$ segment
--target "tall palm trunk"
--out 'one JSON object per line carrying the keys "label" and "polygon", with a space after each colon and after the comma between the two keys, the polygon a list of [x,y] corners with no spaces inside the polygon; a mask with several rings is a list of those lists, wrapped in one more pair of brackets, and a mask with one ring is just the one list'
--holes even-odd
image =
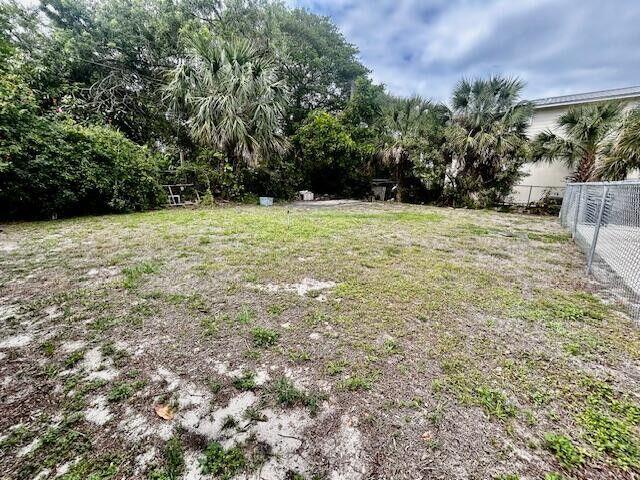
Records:
{"label": "tall palm trunk", "polygon": [[596,161],[596,156],[594,152],[589,152],[582,157],[579,164],[577,169],[572,179],[577,182],[586,182],[596,180],[594,177]]}
{"label": "tall palm trunk", "polygon": [[397,185],[396,200],[401,203],[405,200],[406,169],[409,168],[409,153],[403,150],[400,154],[398,160],[396,164],[396,181]]}

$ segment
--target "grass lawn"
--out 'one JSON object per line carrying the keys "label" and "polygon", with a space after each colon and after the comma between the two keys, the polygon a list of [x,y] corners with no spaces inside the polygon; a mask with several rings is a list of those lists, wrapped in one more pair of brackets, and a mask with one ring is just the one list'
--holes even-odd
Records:
{"label": "grass lawn", "polygon": [[640,476],[640,333],[606,289],[584,276],[584,258],[555,219],[486,212],[394,205],[356,204],[334,207],[237,207],[157,212],[6,225],[0,236],[0,477],[15,479],[61,477],[67,479],[184,478],[345,479],[631,479]]}

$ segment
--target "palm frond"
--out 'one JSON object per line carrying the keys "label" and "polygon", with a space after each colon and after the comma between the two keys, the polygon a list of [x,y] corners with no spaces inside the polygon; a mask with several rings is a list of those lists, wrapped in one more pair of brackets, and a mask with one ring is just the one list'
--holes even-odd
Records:
{"label": "palm frond", "polygon": [[614,140],[606,144],[602,149],[596,169],[596,175],[603,180],[621,180],[626,178],[631,171],[636,170],[640,170],[640,107],[637,107],[628,113],[622,122],[618,134]]}
{"label": "palm frond", "polygon": [[289,145],[281,134],[284,114],[288,100],[288,91],[286,85],[278,79],[273,62],[264,55],[259,53],[251,42],[244,39],[221,40],[205,32],[197,32],[188,39],[189,53],[170,74],[166,90],[167,102],[171,110],[178,111],[188,119],[187,124],[193,137],[197,142],[219,149],[252,166],[273,154],[282,154]]}

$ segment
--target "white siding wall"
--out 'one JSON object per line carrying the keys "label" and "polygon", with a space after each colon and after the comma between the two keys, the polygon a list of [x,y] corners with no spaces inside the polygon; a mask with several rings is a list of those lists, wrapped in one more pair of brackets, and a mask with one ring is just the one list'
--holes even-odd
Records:
{"label": "white siding wall", "polygon": [[556,107],[535,109],[530,125],[527,131],[527,135],[531,138],[533,138],[538,134],[546,130],[550,130],[558,135],[562,135],[562,131],[557,126],[557,118],[568,110],[567,105],[562,107]]}
{"label": "white siding wall", "polygon": [[[571,173],[562,162],[527,164],[522,168],[526,175],[518,182],[522,185],[527,185],[557,187],[563,186],[572,172]],[[554,107],[535,109],[530,126],[527,131],[528,138],[533,138],[539,133],[546,130],[550,130],[558,135],[562,136],[563,132],[557,127],[557,119],[573,105],[568,106]],[[529,194],[529,187],[516,187],[511,197],[516,202],[523,203],[527,201]],[[545,189],[541,188],[533,188],[531,191],[531,201],[538,201],[544,194]],[[626,109],[631,108],[640,104],[639,100],[634,100],[627,103]],[[637,172],[629,176],[632,177],[638,177]]]}

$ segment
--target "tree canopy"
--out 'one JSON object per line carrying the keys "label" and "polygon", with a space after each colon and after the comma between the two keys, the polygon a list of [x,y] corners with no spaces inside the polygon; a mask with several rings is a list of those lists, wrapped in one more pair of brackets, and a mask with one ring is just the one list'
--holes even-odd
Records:
{"label": "tree canopy", "polygon": [[518,79],[495,76],[487,79],[465,80],[460,81],[454,90],[452,95],[449,125],[446,130],[445,152],[452,159],[447,175],[449,182],[448,196],[455,202],[486,205],[492,204],[507,195],[515,182],[521,177],[520,168],[530,157],[530,150],[525,131],[532,113],[532,105],[522,101],[520,97],[524,84]]}
{"label": "tree canopy", "polygon": [[533,141],[533,153],[535,161],[553,162],[561,159],[572,172],[572,180],[579,182],[606,180],[624,180],[632,170],[640,168],[640,111],[637,107],[626,112],[623,104],[616,101],[589,104],[573,107],[558,118],[557,126],[560,130],[559,134],[549,130],[540,133]]}
{"label": "tree canopy", "polygon": [[[522,165],[530,159],[561,158],[581,171],[579,178],[622,178],[639,164],[638,113],[623,116],[612,106],[594,106],[562,117],[566,137],[540,136],[532,147],[524,134],[533,108],[521,99],[523,84],[519,79],[500,76],[459,81],[447,106],[418,96],[395,97],[369,77],[369,70],[359,61],[357,47],[349,43],[332,20],[275,0],[43,0],[36,6],[27,8],[11,0],[0,5],[0,83],[5,98],[0,116],[0,171],[16,173],[17,164],[52,187],[51,168],[69,172],[57,164],[38,165],[34,156],[52,154],[41,141],[35,151],[25,132],[85,145],[89,157],[101,162],[92,142],[108,138],[122,149],[131,165],[146,165],[138,174],[146,180],[152,171],[157,183],[192,182],[204,193],[235,200],[255,193],[291,197],[297,190],[312,189],[320,195],[368,197],[373,177],[396,183],[396,200],[482,207],[501,201],[519,179]],[[60,156],[73,165],[80,150],[70,150]],[[121,204],[127,209],[154,202],[142,200]],[[23,182],[18,190],[27,196],[30,186]]]}
{"label": "tree canopy", "polygon": [[171,113],[177,122],[184,122],[195,141],[225,153],[232,164],[242,161],[249,165],[254,166],[271,155],[285,153],[288,143],[282,132],[283,119],[288,99],[288,92],[284,81],[278,78],[272,59],[258,51],[250,41],[243,39],[222,40],[200,31],[189,39],[187,55],[170,74],[166,91]]}
{"label": "tree canopy", "polygon": [[622,114],[621,104],[617,102],[604,102],[573,107],[559,117],[557,124],[564,135],[559,135],[549,130],[542,132],[535,138],[534,147],[534,158],[538,161],[552,162],[558,160],[562,160],[568,168],[574,171],[572,179],[579,182],[584,182],[596,179],[596,161],[599,155],[603,154],[611,136],[617,128]]}

